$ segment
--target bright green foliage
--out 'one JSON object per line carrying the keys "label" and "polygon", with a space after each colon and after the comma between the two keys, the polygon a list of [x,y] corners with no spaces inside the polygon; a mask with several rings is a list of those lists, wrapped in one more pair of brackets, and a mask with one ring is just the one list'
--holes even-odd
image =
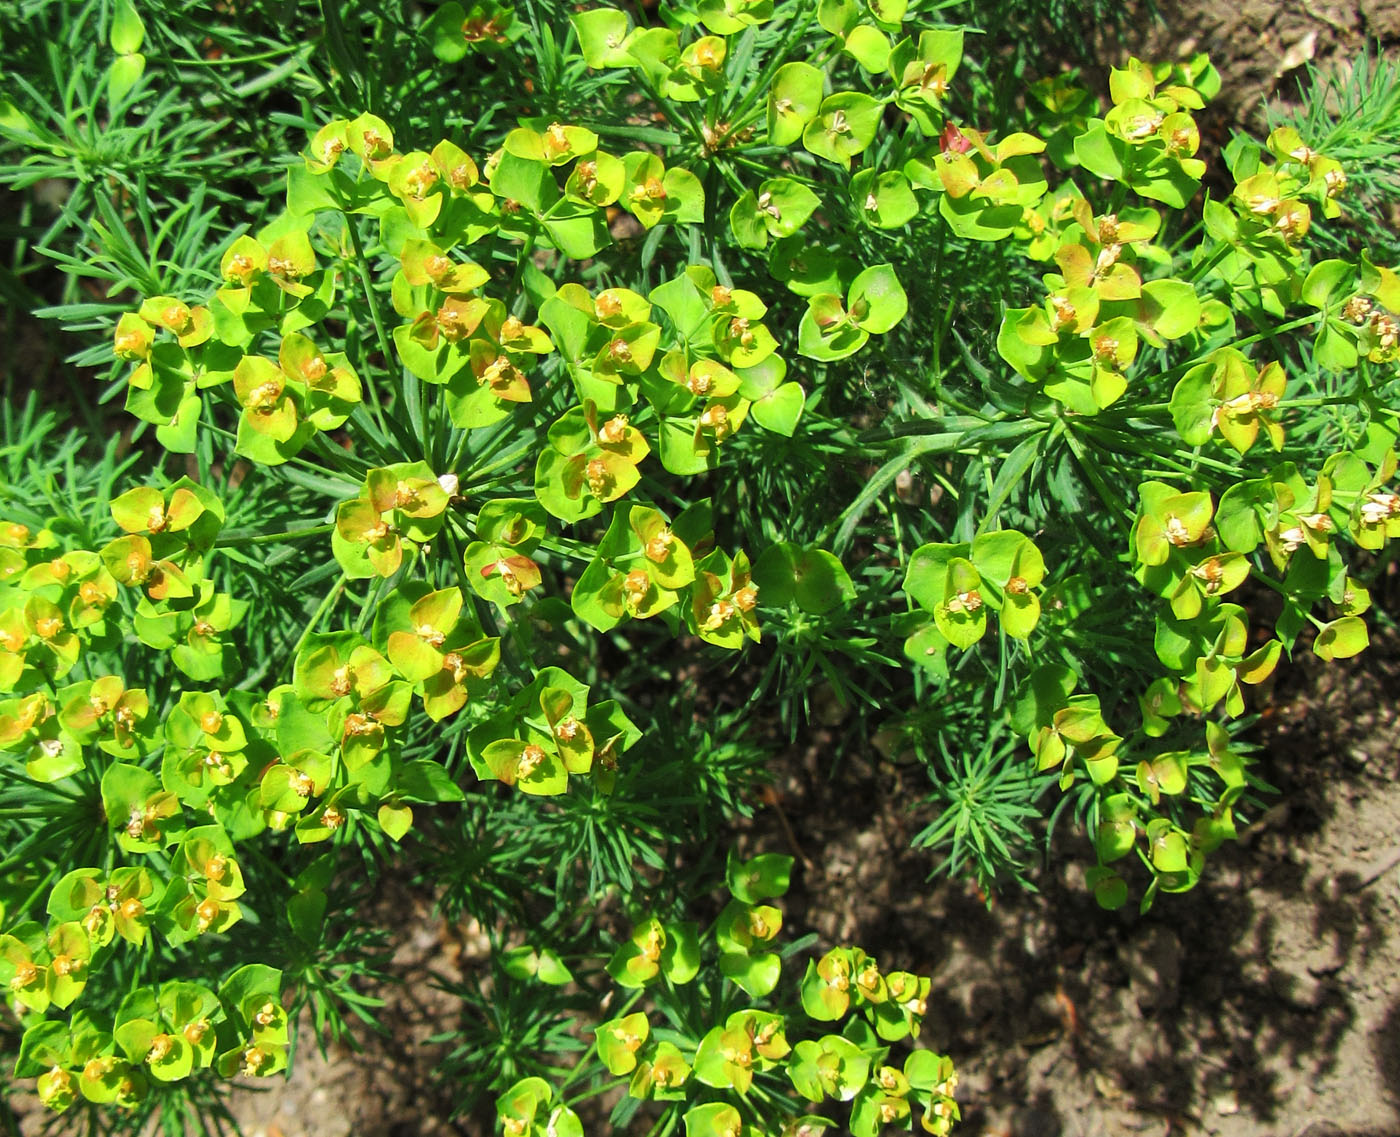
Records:
{"label": "bright green foliage", "polygon": [[117,1013],[113,1036],[119,1048],[133,1065],[144,1063],[153,1079],[166,1082],[183,1080],[194,1070],[208,1067],[214,1059],[216,1048],[216,1017],[222,1018],[219,1000],[213,992],[195,983],[172,981],[158,989],[141,988],[124,999]]}
{"label": "bright green foliage", "polygon": [[[10,183],[71,182],[75,196],[36,246],[80,228],[89,246],[61,263],[106,283],[111,302],[61,306],[70,323],[111,333],[80,358],[107,367],[136,427],[136,459],[30,473],[32,417],[4,408],[0,540],[0,827],[16,847],[0,870],[0,979],[25,1026],[16,1070],[57,1111],[83,1100],[144,1116],[177,1082],[274,1074],[289,1065],[290,1019],[307,1006],[319,1033],[373,1012],[360,987],[367,933],[339,922],[354,871],[398,871],[427,848],[447,907],[478,916],[493,945],[482,1032],[455,1051],[507,1135],[582,1133],[570,1085],[626,1078],[615,1127],[646,1109],[658,1128],[706,1137],[827,1123],[805,1104],[837,1101],[857,1137],[914,1123],[945,1134],[959,1115],[949,1060],[915,1049],[931,982],[843,945],[795,963],[780,907],[792,859],[729,855],[717,917],[702,931],[680,901],[704,887],[681,854],[691,826],[747,809],[744,725],[883,716],[874,744],[926,763],[938,815],[919,835],[989,887],[1018,865],[1040,794],[1058,780],[1095,844],[1086,883],[1106,909],[1190,888],[1267,792],[1231,722],[1287,653],[1346,659],[1367,647],[1368,555],[1400,536],[1395,405],[1400,275],[1343,247],[1317,259],[1309,237],[1348,208],[1349,151],[1290,124],[1225,148],[1226,190],[1195,205],[1206,166],[1195,116],[1221,85],[1207,58],[1112,68],[1106,109],[1067,72],[1010,93],[963,50],[978,39],[900,0],[698,0],[640,25],[623,9],[455,3],[377,13],[371,35],[328,5],[309,43],[240,38],[176,67],[191,31],[172,11],[122,2],[84,8],[102,30],[74,85],[23,80],[0,104]],[[220,100],[272,89],[278,113],[238,112],[264,129],[210,165],[201,155]],[[237,87],[217,78],[177,123],[157,82],[250,60],[272,64]],[[579,1007],[602,1005],[595,1055],[578,1037]],[[242,161],[265,209],[222,188]],[[1278,593],[1278,616],[1260,629],[1254,586]],[[311,118],[290,138],[287,90]]]}
{"label": "bright green foliage", "polygon": [[1006,634],[1023,640],[1029,637],[1039,619],[1040,603],[1036,592],[1045,577],[1044,560],[1034,543],[1018,532],[1008,530],[982,535],[968,545],[924,545],[912,555],[904,584],[905,591],[933,616],[934,623],[913,634],[905,650],[939,657],[949,644],[964,650],[980,640],[987,630],[987,607],[997,612]]}
{"label": "bright green foliage", "polygon": [[[838,948],[809,963],[795,1000],[778,995],[783,953],[754,954],[778,939],[783,919],[779,908],[759,902],[780,897],[787,890],[793,858],[765,853],[744,862],[730,852],[726,876],[731,898],[711,932],[701,936],[693,924],[644,918],[618,947],[607,969],[618,986],[634,990],[622,1013],[593,1027],[597,1059],[608,1076],[627,1079],[627,1097],[613,1116],[628,1116],[640,1101],[657,1101],[683,1122],[686,1133],[747,1134],[734,1100],[754,1103],[780,1072],[804,1100],[849,1102],[851,1131],[872,1133],[920,1108],[929,1131],[945,1132],[958,1113],[953,1095],[958,1081],[950,1061],[927,1050],[912,1050],[901,1069],[889,1064],[893,1044],[918,1036],[931,981],[902,971],[885,972],[859,948]],[[590,1065],[583,1064],[555,1091],[541,1078],[519,1080],[497,1099],[497,1111],[506,1132],[526,1132]],[[701,986],[700,979],[716,963],[721,974],[750,1000],[698,1031],[691,1002],[680,989]],[[840,1019],[857,1006],[861,1011],[837,1034],[820,1032],[822,1023]],[[756,959],[771,958],[771,972],[757,982]],[[645,995],[651,998],[651,1010],[630,1010]],[[816,1116],[802,1116],[798,1123],[831,1124]],[[735,957],[748,957],[751,966],[735,967]]]}
{"label": "bright green foliage", "polygon": [[852,282],[845,302],[838,294],[821,292],[811,296],[799,333],[801,353],[817,360],[833,361],[844,358],[858,351],[868,342],[870,335],[888,332],[903,319],[907,311],[907,297],[891,265],[877,265],[858,274]]}

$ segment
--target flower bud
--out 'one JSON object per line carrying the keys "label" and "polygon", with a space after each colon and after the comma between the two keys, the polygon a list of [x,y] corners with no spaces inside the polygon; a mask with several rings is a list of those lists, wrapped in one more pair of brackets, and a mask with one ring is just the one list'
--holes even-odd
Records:
{"label": "flower bud", "polygon": [[626,415],[618,414],[607,420],[599,429],[598,433],[599,443],[607,445],[617,445],[624,441],[629,423]]}
{"label": "flower bud", "polygon": [[517,778],[528,778],[543,764],[547,757],[546,753],[539,745],[531,744],[525,747],[520,756],[517,769]]}
{"label": "flower bud", "polygon": [[658,564],[665,562],[671,554],[671,547],[675,542],[675,538],[669,529],[663,529],[645,543],[644,552],[648,560]]}
{"label": "flower bud", "polygon": [[208,930],[218,918],[220,911],[218,902],[207,897],[195,907],[196,920],[198,931],[202,933]]}
{"label": "flower bud", "polygon": [[611,474],[605,461],[600,458],[594,458],[585,465],[585,477],[590,491],[595,496],[601,498],[606,494],[612,480]]}
{"label": "flower bud", "polygon": [[71,1073],[56,1065],[37,1079],[36,1091],[41,1102],[47,1107],[56,1111],[66,1109],[75,1099]]}
{"label": "flower bud", "polygon": [[612,290],[601,292],[594,302],[595,312],[599,320],[605,320],[619,315],[622,311],[622,304],[620,299]]}
{"label": "flower bud", "polygon": [[627,573],[623,581],[623,588],[627,602],[633,608],[639,607],[645,600],[647,594],[651,588],[651,580],[647,573],[638,569]]}
{"label": "flower bud", "polygon": [[1365,321],[1371,313],[1372,307],[1372,302],[1369,298],[1357,295],[1353,297],[1346,302],[1342,310],[1343,317],[1348,321],[1359,324]]}

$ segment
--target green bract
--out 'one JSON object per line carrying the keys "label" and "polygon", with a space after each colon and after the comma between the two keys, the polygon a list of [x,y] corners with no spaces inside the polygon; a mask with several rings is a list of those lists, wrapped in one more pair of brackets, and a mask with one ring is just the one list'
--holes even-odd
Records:
{"label": "green bract", "polygon": [[[1039,620],[1040,603],[1036,590],[1045,577],[1045,563],[1036,545],[1023,535],[1010,530],[982,535],[970,544],[922,546],[912,556],[903,587],[934,619],[934,628],[952,645],[964,650],[982,638],[987,628],[987,606],[998,612],[1005,632],[1015,638],[1028,638]],[[936,651],[927,628],[910,638],[918,642],[919,650]]]}

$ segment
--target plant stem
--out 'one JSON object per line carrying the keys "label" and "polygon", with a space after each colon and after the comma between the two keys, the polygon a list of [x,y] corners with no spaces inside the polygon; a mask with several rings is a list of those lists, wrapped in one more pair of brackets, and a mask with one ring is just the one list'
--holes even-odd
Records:
{"label": "plant stem", "polygon": [[756,80],[740,102],[730,113],[728,117],[731,123],[741,123],[746,112],[761,94],[768,89],[769,83],[786,58],[789,50],[807,29],[817,14],[817,4],[808,4],[805,18],[792,29],[770,59]]}
{"label": "plant stem", "polygon": [[[386,333],[363,245],[354,218],[347,212],[343,212],[354,253],[357,271],[360,277],[380,348],[385,360],[386,367],[391,366],[396,357]],[[379,396],[376,383],[367,377],[365,385],[369,391],[373,414],[382,435],[389,434]]]}
{"label": "plant stem", "polygon": [[1064,436],[1081,468],[1104,502],[1112,509],[1131,519],[1134,515],[1124,500],[1113,487],[1104,481],[1097,467],[1085,450],[1080,439],[1076,437],[1075,428],[1067,425]]}
{"label": "plant stem", "polygon": [[264,534],[253,536],[243,536],[241,531],[233,531],[226,533],[214,542],[214,547],[219,547],[266,544],[288,541],[328,533],[335,529],[334,522],[321,525],[306,527],[270,534]]}
{"label": "plant stem", "polygon": [[323,599],[303,630],[288,656],[285,667],[289,668],[310,636],[322,619],[343,593],[349,580],[348,574],[343,571],[334,586]]}
{"label": "plant stem", "polygon": [[1188,282],[1194,284],[1202,278],[1231,252],[1234,246],[1226,242],[1221,242],[1213,252],[1191,272],[1187,278]]}

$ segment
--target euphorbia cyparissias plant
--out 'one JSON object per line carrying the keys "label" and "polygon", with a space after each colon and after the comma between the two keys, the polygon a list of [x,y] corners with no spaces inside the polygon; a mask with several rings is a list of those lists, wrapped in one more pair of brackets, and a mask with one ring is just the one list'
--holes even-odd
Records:
{"label": "euphorbia cyparissias plant", "polygon": [[[660,732],[591,655],[659,656],[650,635],[705,653],[772,650],[757,691],[788,667],[801,701],[814,674],[846,692],[889,680],[901,640],[923,697],[983,673],[993,712],[1028,742],[1024,761],[1078,795],[1097,850],[1088,885],[1107,908],[1127,902],[1133,852],[1145,897],[1191,888],[1260,785],[1227,725],[1284,654],[1307,641],[1325,659],[1362,650],[1369,593],[1342,558],[1349,543],[1374,552],[1400,532],[1393,409],[1378,394],[1394,376],[1400,284],[1387,266],[1309,258],[1310,222],[1342,209],[1345,171],[1288,130],[1226,152],[1233,192],[1193,213],[1205,160],[1193,115],[1220,82],[1206,59],[1113,69],[1108,110],[1053,83],[1040,120],[984,130],[949,115],[964,30],[922,26],[889,0],[796,6],[707,0],[674,26],[636,27],[624,11],[595,7],[556,30],[577,76],[635,87],[625,119],[580,95],[577,118],[483,122],[474,158],[459,139],[403,138],[371,112],[322,123],[287,174],[284,212],[224,248],[214,289],[148,296],[116,322],[112,354],[130,367],[125,406],[193,476],[154,475],[110,498],[110,524],[0,527],[0,750],[38,823],[49,879],[4,912],[0,977],[26,1021],[17,1070],[54,1110],[85,1101],[131,1110],[160,1082],[273,1074],[288,1065],[288,1005],[320,978],[335,850],[391,855],[430,807],[547,798],[595,850]],[[912,1123],[946,1133],[957,1115],[952,1064],[926,1050],[893,1053],[919,1030],[931,984],[847,946],[819,953],[791,994],[782,992],[784,859],[730,863],[728,900],[707,932],[638,890],[631,933],[570,961],[535,941],[501,953],[502,976],[546,986],[616,983],[631,1001],[595,1030],[598,1063],[582,1060],[561,1088],[533,1075],[495,1086],[505,1132],[577,1132],[569,1082],[626,1076],[628,1096],[695,1134],[746,1133],[744,1106],[772,1110],[764,1124],[815,1124],[803,1102],[847,1102],[852,1133]],[[981,343],[994,370],[963,345],[963,388],[947,362],[966,329],[935,322],[915,250],[932,233],[939,251],[999,243],[1042,275]],[[446,5],[424,25],[424,46],[447,65],[539,35],[498,4]],[[763,493],[789,469],[821,469],[825,488],[879,451],[873,478],[812,525]],[[156,952],[213,951],[253,917],[285,934],[205,984],[159,970]],[[260,531],[214,468],[275,481],[304,513],[281,531]],[[945,528],[880,496],[910,468],[932,473],[958,512]],[[238,591],[247,570],[284,577],[290,635],[251,640],[264,618]],[[869,429],[843,421],[849,391],[889,371],[891,423]],[[1243,598],[1252,579],[1284,597],[1271,637],[1255,643]],[[1127,668],[1095,619],[1115,610],[1152,642]],[[851,555],[858,526],[878,500],[894,520]],[[1273,341],[1305,329],[1301,368]],[[693,1015],[679,990],[721,992]],[[118,998],[110,977],[136,967]]]}

